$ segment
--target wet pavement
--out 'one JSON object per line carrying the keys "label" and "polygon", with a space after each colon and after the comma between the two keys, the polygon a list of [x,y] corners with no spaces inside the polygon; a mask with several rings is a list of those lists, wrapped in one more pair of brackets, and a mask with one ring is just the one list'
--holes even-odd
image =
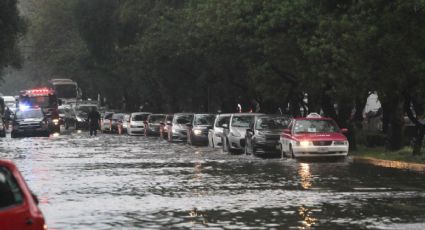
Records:
{"label": "wet pavement", "polygon": [[294,160],[274,158],[266,159],[242,155],[230,155],[204,147],[193,147],[181,144],[172,144],[153,138],[105,135],[90,137],[84,132],[46,138],[0,139],[0,158],[12,159],[18,166],[33,191],[39,196],[41,208],[46,218],[49,227],[53,229],[258,229],[425,229],[425,174],[355,163],[349,159],[337,162],[298,162]]}

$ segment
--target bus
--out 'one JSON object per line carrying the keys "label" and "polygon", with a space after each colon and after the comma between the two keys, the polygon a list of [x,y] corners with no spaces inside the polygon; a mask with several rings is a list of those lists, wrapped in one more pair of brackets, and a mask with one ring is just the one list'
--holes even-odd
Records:
{"label": "bus", "polygon": [[50,88],[37,88],[35,89],[22,90],[18,96],[17,105],[18,110],[23,110],[31,108],[42,108],[43,112],[50,122],[49,126],[53,132],[60,132],[59,116],[59,112],[58,107],[61,103],[56,94],[54,90]]}
{"label": "bus", "polygon": [[51,79],[49,82],[51,88],[55,91],[57,98],[61,100],[64,104],[76,104],[78,100],[80,100],[82,95],[78,86],[77,82],[74,81],[70,79]]}

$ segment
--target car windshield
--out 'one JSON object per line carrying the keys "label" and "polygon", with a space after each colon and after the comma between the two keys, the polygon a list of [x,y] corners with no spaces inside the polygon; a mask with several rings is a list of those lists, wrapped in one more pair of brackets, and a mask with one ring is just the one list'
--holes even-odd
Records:
{"label": "car windshield", "polygon": [[10,171],[3,167],[0,167],[0,210],[23,202],[23,198],[22,193],[15,179],[10,172]]}
{"label": "car windshield", "polygon": [[164,121],[165,117],[165,115],[152,115],[150,116],[149,117],[149,121],[147,122],[152,123],[159,123]]}
{"label": "car windshield", "polygon": [[215,115],[209,114],[205,114],[207,115],[195,115],[194,124],[195,125],[208,125],[208,126],[213,124],[215,119]]}
{"label": "car windshield", "polygon": [[41,110],[26,110],[24,111],[18,111],[16,114],[17,118],[20,119],[38,118],[43,118],[43,114]]}
{"label": "car windshield", "polygon": [[253,116],[234,116],[232,119],[231,127],[237,127],[248,128],[251,123],[253,119]]}
{"label": "car windshield", "polygon": [[145,121],[149,115],[150,114],[135,114],[137,115],[133,115],[131,120],[134,121]]}
{"label": "car windshield", "polygon": [[288,127],[289,121],[289,119],[285,117],[268,117],[264,118],[260,118],[257,120],[256,127],[257,130],[282,130]]}
{"label": "car windshield", "polygon": [[193,115],[177,115],[175,118],[177,124],[184,124],[191,123],[193,119]]}
{"label": "car windshield", "polygon": [[295,124],[294,128],[294,132],[297,133],[324,133],[335,132],[339,132],[339,129],[335,123],[331,120],[298,120]]}

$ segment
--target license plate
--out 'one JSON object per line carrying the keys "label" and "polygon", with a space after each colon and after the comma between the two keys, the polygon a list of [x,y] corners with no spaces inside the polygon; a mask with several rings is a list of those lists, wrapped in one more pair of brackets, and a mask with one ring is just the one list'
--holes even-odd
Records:
{"label": "license plate", "polygon": [[323,152],[328,152],[328,149],[326,148],[318,148],[318,152],[325,153]]}

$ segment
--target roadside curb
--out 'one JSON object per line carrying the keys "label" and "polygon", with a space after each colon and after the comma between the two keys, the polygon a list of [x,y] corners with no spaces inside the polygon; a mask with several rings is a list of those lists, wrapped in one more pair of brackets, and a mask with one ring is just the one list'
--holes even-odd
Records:
{"label": "roadside curb", "polygon": [[419,172],[425,173],[425,164],[415,163],[406,162],[398,161],[386,160],[370,157],[352,156],[353,162],[370,164],[372,165],[384,167],[389,168],[400,169]]}

